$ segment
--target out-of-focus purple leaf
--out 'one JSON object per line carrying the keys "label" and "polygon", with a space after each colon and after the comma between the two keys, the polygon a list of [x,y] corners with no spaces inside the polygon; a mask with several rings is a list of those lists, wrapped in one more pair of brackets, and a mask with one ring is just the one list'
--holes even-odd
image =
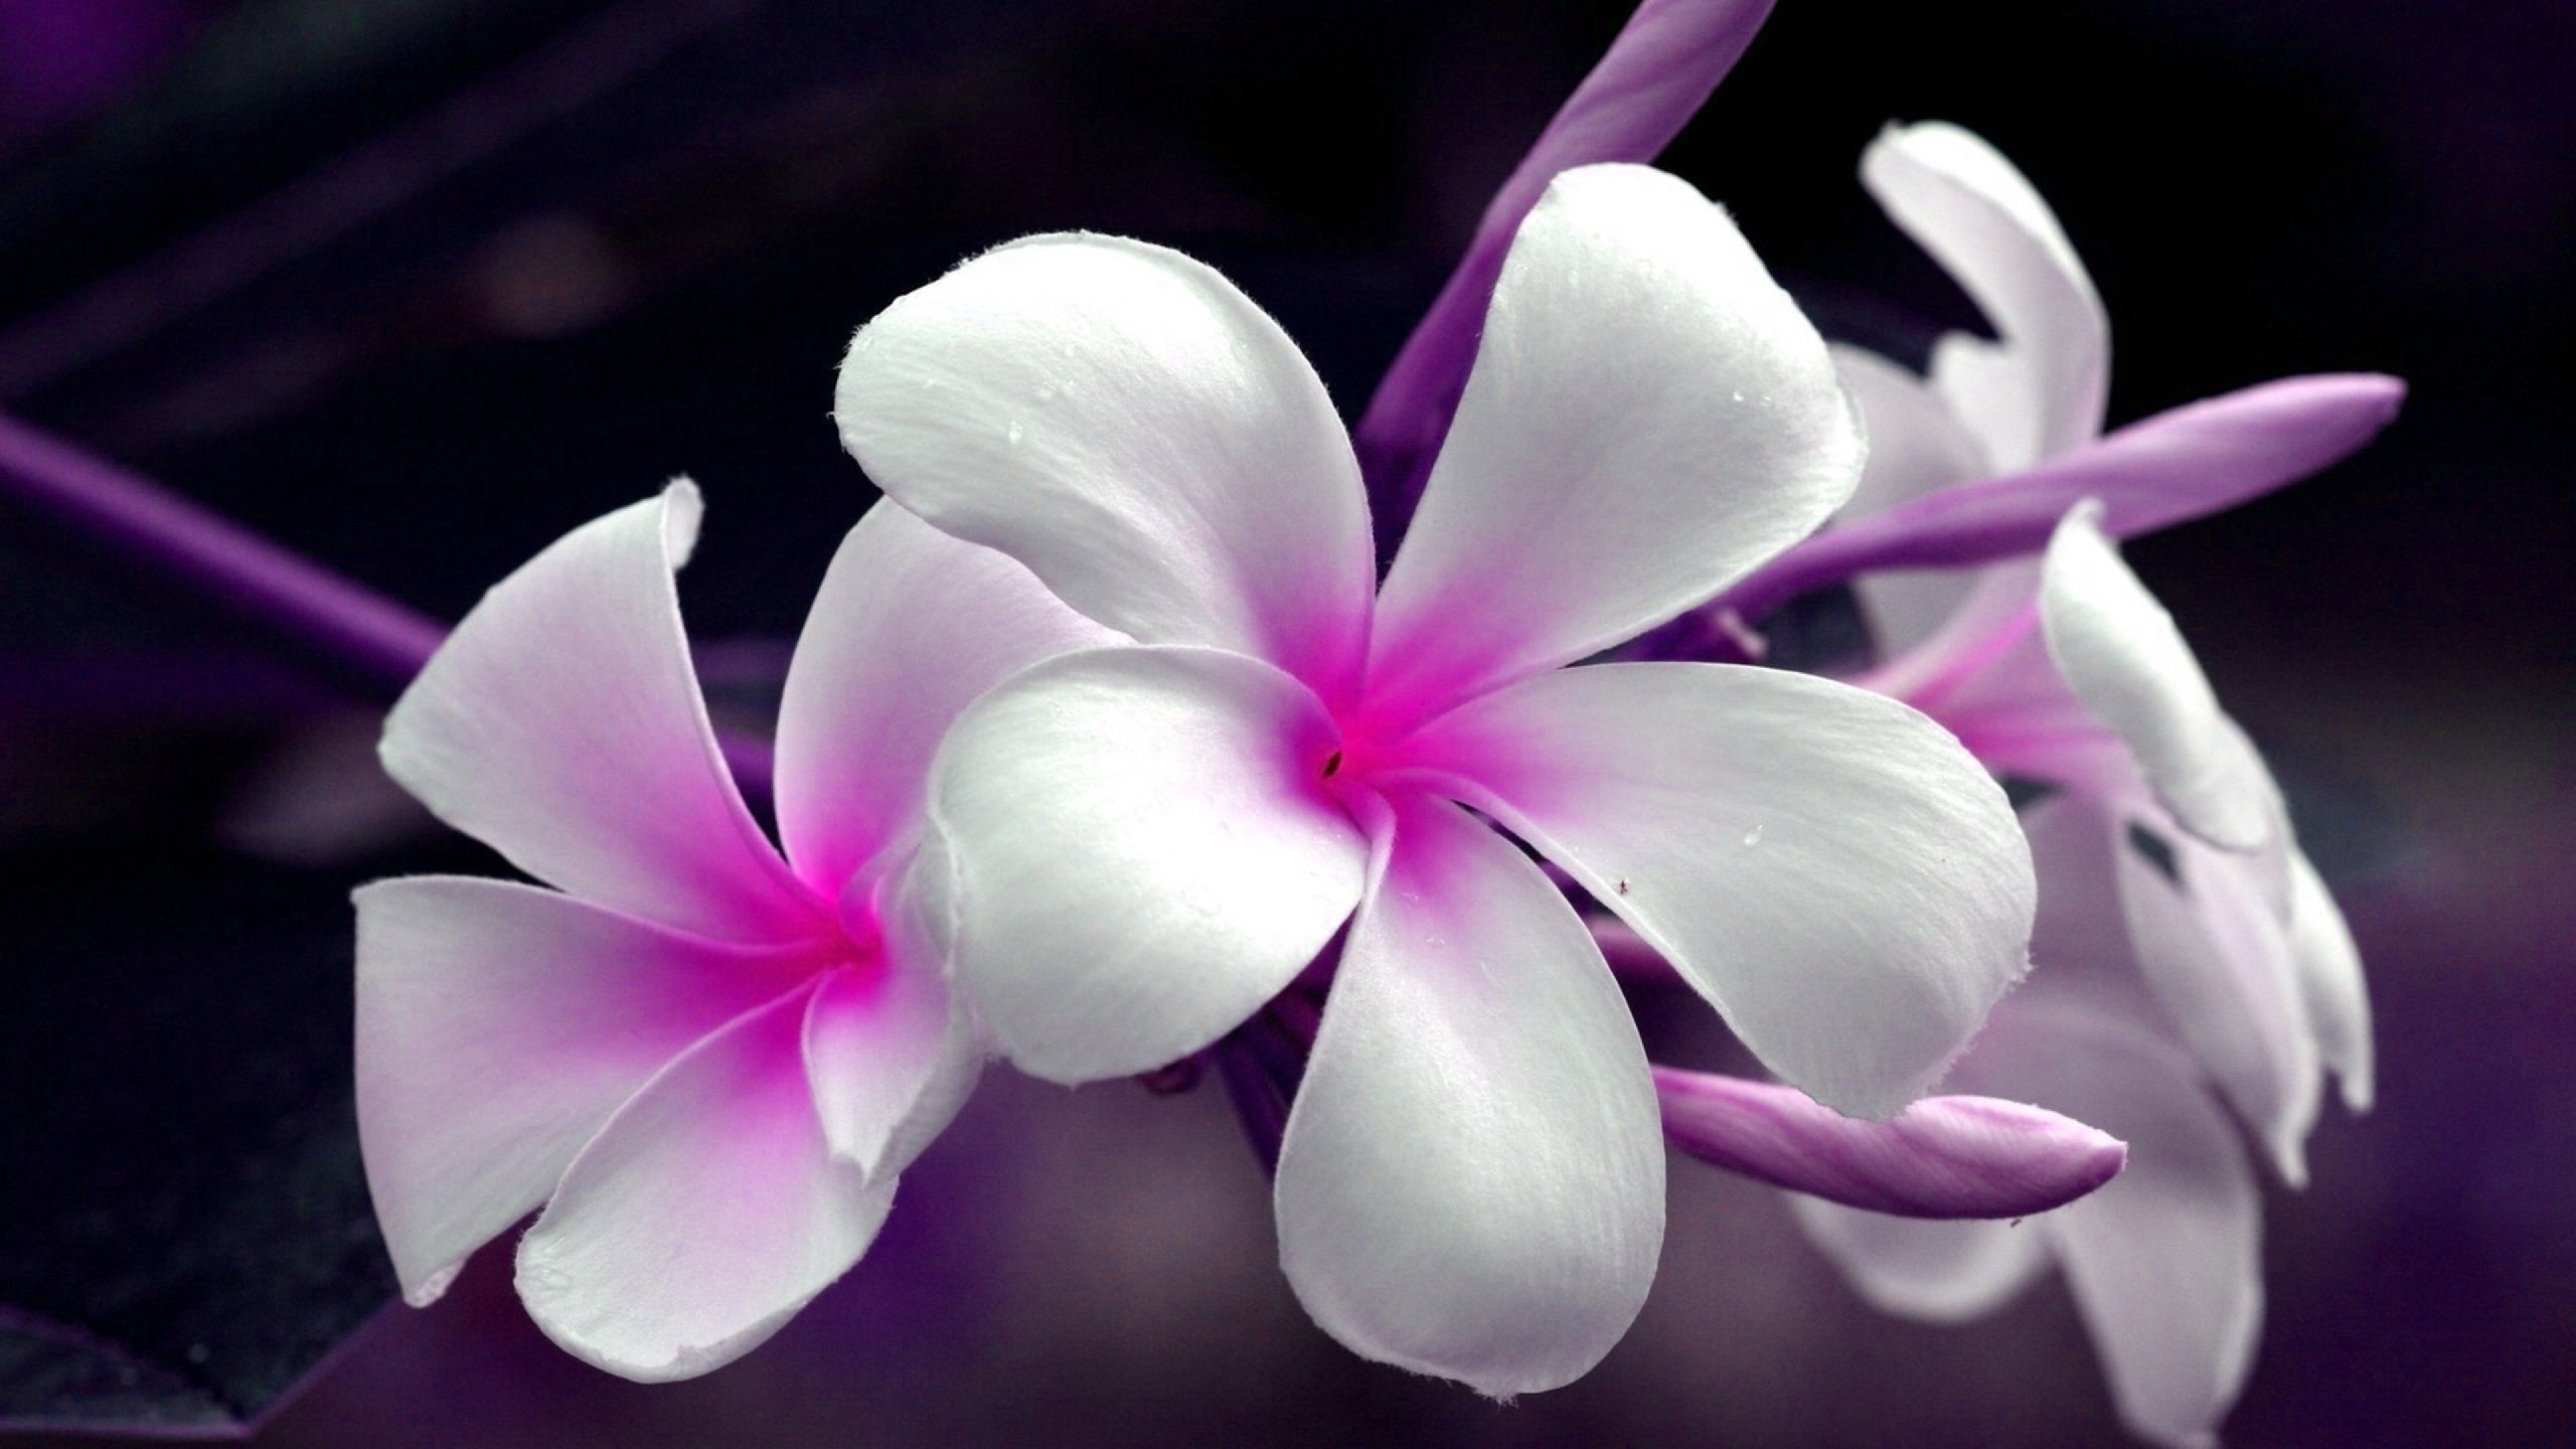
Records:
{"label": "out-of-focus purple leaf", "polygon": [[116,839],[21,846],[0,859],[14,886],[0,901],[0,929],[11,944],[12,1003],[0,1023],[0,1184],[0,1424],[211,1433],[256,1420],[391,1296],[392,1283],[366,1197],[349,1092],[349,877],[279,869],[193,847]]}

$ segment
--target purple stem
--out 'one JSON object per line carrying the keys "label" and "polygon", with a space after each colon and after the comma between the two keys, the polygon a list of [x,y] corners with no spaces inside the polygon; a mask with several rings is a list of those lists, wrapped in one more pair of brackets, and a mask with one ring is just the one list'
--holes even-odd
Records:
{"label": "purple stem", "polygon": [[742,12],[746,0],[656,0],[653,4],[621,6],[591,19],[526,60],[461,93],[136,266],[114,274],[0,333],[0,398],[15,400],[124,347],[348,232],[643,73],[683,44]]}
{"label": "purple stem", "polygon": [[1843,1117],[1787,1086],[1657,1066],[1653,1070],[1667,1136],[1678,1148],[1722,1168],[1778,1186],[1871,1211],[1930,1219],[2012,1219],[2060,1207],[2108,1183],[2125,1166],[2127,1146],[2097,1129],[2043,1109],[1982,1097],[1947,1096],[1922,1099],[1891,1120],[1871,1121]]}
{"label": "purple stem", "polygon": [[310,658],[321,659],[374,695],[390,698],[406,687],[442,641],[446,630],[430,616],[392,601],[105,460],[7,416],[0,416],[0,491],[44,515],[94,550],[196,593]]}
{"label": "purple stem", "polygon": [[1386,537],[1399,536],[1453,417],[1474,357],[1486,307],[1516,229],[1559,171],[1591,163],[1652,160],[1673,139],[1736,63],[1771,11],[1774,0],[1643,0],[1601,60],[1563,105],[1489,204],[1460,263],[1390,366],[1354,433],[1355,445]]}
{"label": "purple stem", "polygon": [[[257,535],[107,460],[5,415],[0,415],[0,494],[51,520],[94,552],[140,574],[201,596],[308,662],[320,665],[369,700],[388,704],[404,690],[442,642],[447,630],[438,621]],[[767,742],[723,733],[719,741],[745,791],[765,796],[771,781],[771,750]]]}

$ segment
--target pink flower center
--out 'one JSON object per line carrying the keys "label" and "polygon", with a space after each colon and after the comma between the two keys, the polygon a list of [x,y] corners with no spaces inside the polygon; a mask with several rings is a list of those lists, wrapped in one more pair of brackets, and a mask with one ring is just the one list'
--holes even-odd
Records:
{"label": "pink flower center", "polygon": [[1410,764],[1404,738],[1410,728],[1387,729],[1384,717],[1361,708],[1339,713],[1333,733],[1309,748],[1308,767],[1323,790],[1365,827],[1382,814],[1383,806],[1363,802],[1383,796],[1389,788],[1388,776]]}
{"label": "pink flower center", "polygon": [[838,900],[836,911],[840,940],[825,944],[817,969],[841,966],[868,968],[880,965],[884,952],[884,935],[878,900],[887,878],[879,873],[865,872],[849,881]]}

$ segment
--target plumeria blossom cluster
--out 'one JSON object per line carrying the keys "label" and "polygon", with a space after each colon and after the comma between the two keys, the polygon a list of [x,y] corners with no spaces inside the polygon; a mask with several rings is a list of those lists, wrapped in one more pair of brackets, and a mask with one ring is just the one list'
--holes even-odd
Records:
{"label": "plumeria blossom cluster", "polygon": [[[2223,711],[2182,637],[2103,532],[2110,509],[2140,493],[2226,492],[2230,476],[2135,466],[2065,513],[2041,557],[1957,573],[1871,575],[1855,585],[1885,660],[1861,679],[1944,722],[1990,769],[2058,792],[2025,814],[2041,868],[2036,980],[1998,1013],[1958,1080],[2069,1112],[2124,1136],[2133,1154],[2124,1179],[2018,1233],[2000,1224],[1901,1222],[1809,1200],[1800,1218],[1867,1296],[1892,1311],[1936,1319],[1970,1317],[2000,1304],[2053,1260],[2063,1266],[2103,1354],[2119,1409],[2136,1433],[2165,1443],[2199,1443],[2242,1385],[2260,1324],[2259,1202],[2243,1150],[2210,1089],[2250,1126],[2285,1182],[2305,1183],[2304,1146],[2329,1071],[2352,1110],[2366,1110],[2373,1090],[2368,1008],[2357,954],[2340,912],[2297,843],[2279,790],[2249,739]],[[2096,443],[2108,373],[2107,320],[2094,288],[2052,215],[2025,179],[1981,139],[1950,125],[1921,125],[1887,131],[1865,155],[1861,174],[1885,207],[1986,309],[1996,340],[1951,335],[1936,346],[1927,378],[1854,350],[1837,357],[1876,444],[1867,478],[1846,515],[1852,522],[2004,471],[2027,470]],[[2309,390],[2396,406],[2394,382],[2362,378],[2311,381]]]}
{"label": "plumeria blossom cluster", "polygon": [[[577,529],[500,585],[461,624],[389,718],[382,758],[407,790],[535,880],[397,879],[358,895],[359,1106],[371,1185],[407,1298],[434,1300],[471,1252],[522,1220],[517,1284],[537,1322],[571,1352],[639,1380],[702,1373],[752,1348],[864,1255],[908,1167],[959,1109],[989,1057],[1065,1085],[1220,1068],[1272,1172],[1281,1268],[1316,1323],[1356,1353],[1503,1397],[1571,1382],[1619,1342],[1649,1292],[1665,1230],[1665,1146],[1798,1192],[1800,1221],[1872,1302],[1916,1317],[1971,1317],[2056,1263],[2068,1273],[2131,1427],[2177,1444],[2204,1436],[2242,1382],[2259,1316],[2255,1186],[2229,1107],[2294,1182],[2326,1070],[2358,1108],[2370,1095],[2369,1023],[2356,954],[2267,770],[2111,540],[2211,511],[2309,473],[2361,445],[2395,409],[2387,379],[2301,379],[2210,401],[2103,437],[2108,331],[2090,282],[2037,194],[1983,142],[1951,126],[1891,129],[1863,162],[1871,190],[1984,308],[1997,336],[1945,338],[1926,376],[1823,341],[1720,206],[1645,165],[1741,52],[1768,5],[1649,2],[1502,192],[1462,267],[1351,432],[1286,333],[1214,269],[1144,241],[1059,233],[997,247],[897,301],[856,333],[838,377],[840,437],[880,490],[824,578],[788,675],[777,732],[774,843],[743,799],[694,679],[674,588],[700,509],[688,483]],[[1615,967],[1669,973],[1707,1003],[1776,1083],[1650,1064]],[[1857,591],[1882,657],[1849,679],[1754,663],[1770,606],[1846,582]],[[2004,780],[2047,789],[2017,814]]]}

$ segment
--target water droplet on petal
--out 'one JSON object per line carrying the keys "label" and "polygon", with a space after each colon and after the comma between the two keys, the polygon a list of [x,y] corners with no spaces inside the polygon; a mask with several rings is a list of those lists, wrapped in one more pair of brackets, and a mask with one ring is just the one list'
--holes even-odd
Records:
{"label": "water droplet on petal", "polygon": [[1013,420],[1008,425],[1006,435],[1006,442],[1013,447],[1021,443],[1024,435],[1024,429],[1020,422]]}
{"label": "water droplet on petal", "polygon": [[1742,389],[1735,389],[1731,391],[1731,400],[1735,403],[1743,403],[1746,399],[1746,395]]}
{"label": "water droplet on petal", "polygon": [[1762,842],[1764,827],[1758,824],[1746,832],[1743,838],[1743,844],[1747,847],[1756,847]]}

